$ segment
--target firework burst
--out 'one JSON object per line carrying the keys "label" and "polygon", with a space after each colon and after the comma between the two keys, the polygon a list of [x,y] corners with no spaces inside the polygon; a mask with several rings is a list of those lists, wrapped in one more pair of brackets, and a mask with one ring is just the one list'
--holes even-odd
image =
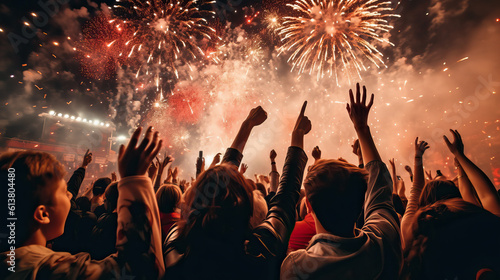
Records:
{"label": "firework burst", "polygon": [[343,71],[350,82],[354,73],[360,78],[360,71],[368,69],[364,61],[369,61],[377,67],[384,66],[383,55],[377,48],[376,44],[393,44],[382,36],[393,28],[388,22],[389,18],[400,16],[393,13],[390,2],[385,2],[378,0],[298,0],[293,4],[286,5],[292,7],[295,15],[284,17],[283,26],[278,30],[282,43],[280,54],[284,52],[290,53],[288,61],[292,63],[292,71],[296,70],[300,73],[316,74],[318,80],[324,76],[335,77],[338,83],[339,71]]}
{"label": "firework burst", "polygon": [[214,12],[199,9],[200,5],[210,4],[214,2],[175,0],[151,0],[147,1],[131,0],[124,1],[118,1],[114,8],[117,19],[112,22],[117,27],[124,27],[133,31],[133,37],[126,44],[123,54],[129,57],[136,55],[143,57],[149,66],[158,69],[166,68],[171,71],[179,78],[178,65],[187,65],[191,69],[191,62],[199,60],[206,56],[200,44],[208,45],[213,40],[217,38],[215,29],[209,26],[204,16],[214,14]]}

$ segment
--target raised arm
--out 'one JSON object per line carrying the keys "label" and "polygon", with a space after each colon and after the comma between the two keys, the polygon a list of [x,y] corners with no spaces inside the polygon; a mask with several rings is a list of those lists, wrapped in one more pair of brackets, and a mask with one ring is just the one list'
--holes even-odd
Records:
{"label": "raised arm", "polygon": [[263,123],[267,118],[267,114],[261,106],[252,109],[247,117],[243,122],[232,144],[225,154],[223,158],[222,163],[229,163],[235,165],[237,168],[241,162],[243,150],[248,140],[250,134],[253,128]]}
{"label": "raised arm", "polygon": [[347,110],[352,121],[358,137],[361,149],[364,164],[367,164],[372,161],[376,160],[381,161],[380,155],[377,150],[370,132],[367,122],[368,115],[371,107],[373,106],[374,95],[372,94],[369,102],[366,106],[366,88],[367,87],[363,86],[363,94],[361,98],[361,96],[359,83],[358,82],[356,93],[356,101],[354,97],[352,90],[349,90],[350,101],[347,105]]}
{"label": "raised arm", "polygon": [[[352,90],[349,91],[350,99],[350,104],[347,104],[347,110],[352,121],[358,137],[362,153],[363,161],[365,164],[364,168],[368,171],[369,175],[365,197],[364,209],[364,224],[362,230],[366,232],[370,232],[381,239],[386,246],[383,249],[385,255],[395,257],[396,261],[393,267],[398,267],[402,260],[402,253],[400,243],[399,219],[393,205],[392,194],[392,181],[386,165],[382,162],[370,132],[367,121],[369,112],[373,104],[374,96],[372,93],[369,103],[366,105],[366,88],[363,86],[363,94],[361,95],[359,83],[357,83],[355,100]],[[399,271],[393,271],[395,275]]]}
{"label": "raised arm", "polygon": [[296,214],[295,207],[299,198],[299,192],[302,182],[305,166],[307,162],[307,156],[303,150],[303,138],[311,129],[311,122],[304,114],[307,102],[305,101],[292,134],[291,146],[289,147],[279,187],[275,196],[271,199],[267,216],[263,223],[255,228],[247,246],[247,253],[252,255],[266,258],[270,265],[273,269],[268,278],[271,279],[278,279],[280,266],[286,254],[289,238],[294,226]]}
{"label": "raised arm", "polygon": [[467,175],[456,158],[455,157],[454,162],[454,163],[458,172],[457,180],[458,182],[458,187],[462,197],[464,201],[466,201],[476,205],[477,206],[482,207],[482,206],[478,199],[477,194],[474,189],[474,188]]}
{"label": "raised arm", "polygon": [[401,221],[402,243],[404,248],[405,242],[409,237],[410,233],[410,226],[412,222],[413,218],[415,214],[418,209],[418,203],[422,189],[425,184],[424,172],[423,167],[423,156],[425,152],[429,147],[428,143],[424,141],[418,141],[418,136],[415,140],[414,178],[414,179],[405,213]]}
{"label": "raised arm", "polygon": [[118,166],[121,179],[118,185],[119,198],[117,208],[118,212],[117,247],[118,251],[117,260],[125,266],[131,273],[139,278],[157,279],[163,275],[164,269],[159,212],[151,181],[146,175],[149,166],[159,151],[162,145],[158,132],[153,133],[152,127],[149,127],[142,142],[137,146],[141,131],[139,127],[133,134],[127,147],[121,146],[119,151]]}
{"label": "raised arm", "polygon": [[277,170],[276,164],[275,160],[277,156],[277,154],[273,148],[270,153],[271,169],[272,169],[269,175],[270,175],[270,188],[269,193],[273,192],[274,193],[277,191],[279,182],[279,173]]}
{"label": "raised arm", "polygon": [[477,193],[481,203],[485,209],[498,216],[500,216],[500,199],[493,184],[485,173],[470,160],[464,153],[464,145],[461,136],[457,130],[451,130],[454,139],[451,143],[445,135],[444,140],[450,151],[458,161],[462,167]]}
{"label": "raised arm", "polygon": [[359,139],[354,140],[356,141],[350,146],[353,148],[353,152],[358,158],[358,167],[363,168],[364,168],[364,164],[361,149],[359,143]]}
{"label": "raised arm", "polygon": [[312,155],[315,160],[315,162],[313,163],[315,163],[319,160],[321,159],[321,149],[320,151],[319,146],[315,146],[312,151]]}
{"label": "raised arm", "polygon": [[78,193],[85,176],[87,166],[92,162],[92,154],[88,149],[85,154],[83,158],[81,167],[74,171],[73,175],[71,177],[67,183],[67,189],[72,195],[72,199],[76,199]]}

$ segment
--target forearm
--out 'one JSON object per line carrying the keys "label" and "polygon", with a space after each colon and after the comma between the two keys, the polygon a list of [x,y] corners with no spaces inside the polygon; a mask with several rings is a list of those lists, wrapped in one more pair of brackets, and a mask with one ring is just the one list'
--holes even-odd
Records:
{"label": "forearm", "polygon": [[67,183],[67,190],[72,193],[73,197],[76,198],[79,191],[82,183],[85,177],[86,169],[83,167],[81,167],[74,171],[74,172],[71,177]]}
{"label": "forearm", "polygon": [[464,201],[466,201],[476,205],[480,207],[482,207],[482,206],[478,199],[473,186],[464,171],[460,172],[459,171],[458,182],[458,187]]}
{"label": "forearm", "polygon": [[370,132],[370,130],[368,126],[364,126],[366,127],[356,128],[356,132],[359,140],[362,153],[363,161],[366,165],[372,161],[379,160],[381,160],[381,158],[376,147]]}
{"label": "forearm", "polygon": [[156,178],[154,182],[154,190],[155,194],[156,192],[160,187],[162,184],[162,178],[164,170],[164,168],[160,167],[156,176]]}
{"label": "forearm", "polygon": [[253,127],[246,121],[244,121],[241,126],[231,146],[230,147],[237,150],[241,153],[243,153],[244,148],[247,142]]}
{"label": "forearm", "polygon": [[118,218],[117,241],[116,245],[118,252],[118,259],[129,267],[132,273],[142,274],[147,273],[146,278],[153,279],[161,277],[164,272],[164,267],[162,249],[160,221],[158,208],[155,196],[150,179],[145,176],[132,176],[122,179],[118,184],[119,195],[117,208],[118,212]]}
{"label": "forearm", "polygon": [[401,220],[401,236],[402,240],[403,248],[405,247],[405,242],[409,237],[411,224],[414,216],[418,209],[418,203],[421,193],[422,188],[415,186],[415,182],[411,189],[409,199],[406,208],[405,212]]}
{"label": "forearm", "polygon": [[456,157],[462,167],[464,171],[478,195],[481,203],[485,209],[491,212],[496,215],[500,215],[500,198],[498,195],[494,186],[486,174],[469,159],[463,154],[457,154]]}

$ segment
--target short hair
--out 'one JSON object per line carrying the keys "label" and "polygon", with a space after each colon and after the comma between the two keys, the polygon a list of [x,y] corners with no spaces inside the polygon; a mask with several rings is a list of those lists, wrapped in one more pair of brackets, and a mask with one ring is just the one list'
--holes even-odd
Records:
{"label": "short hair", "polygon": [[94,196],[99,196],[105,193],[105,191],[108,186],[112,182],[110,178],[106,177],[102,177],[104,178],[100,178],[94,182],[92,189],[92,192]]}
{"label": "short hair", "polygon": [[117,191],[118,182],[113,182],[106,188],[105,195],[104,193],[106,202],[105,203],[107,208],[106,209],[107,212],[112,212],[117,208],[118,196],[118,189]]}
{"label": "short hair", "polygon": [[91,208],[91,203],[88,197],[82,196],[83,197],[78,197],[75,201],[76,204],[81,211],[85,212],[89,212]]}
{"label": "short hair", "polygon": [[309,171],[304,182],[304,186],[306,191],[306,196],[310,204],[315,215],[325,230],[330,232],[334,232],[339,229],[344,230],[348,227],[352,227],[359,216],[363,206],[365,193],[367,188],[367,179],[368,175],[367,171],[349,163],[342,161],[331,159],[321,159],[314,164]]}
{"label": "short hair", "polygon": [[180,201],[181,201],[182,193],[181,189],[177,186],[172,184],[165,184],[160,187],[156,193],[156,197],[158,205],[159,211],[163,213],[170,213],[174,212],[176,208],[178,208]]}
{"label": "short hair", "polygon": [[[34,229],[35,225],[33,217],[35,209],[40,205],[52,205],[53,194],[58,186],[57,181],[63,180],[66,173],[64,168],[57,160],[54,156],[44,152],[26,151],[18,151],[16,152],[6,153],[0,156],[0,179],[2,183],[3,194],[2,197],[7,198],[11,187],[15,190],[15,200],[16,204],[15,215],[17,219],[16,226],[16,244],[23,244],[29,237]],[[15,174],[15,178],[13,186],[9,186],[8,179],[13,177],[8,174]],[[7,242],[0,242],[1,251],[5,251]],[[2,231],[6,229],[6,227],[2,227]],[[1,212],[5,215],[7,211]]]}
{"label": "short hair", "polygon": [[426,183],[422,190],[419,200],[419,207],[426,206],[441,200],[453,198],[462,198],[459,190],[453,182],[449,180],[433,180]]}

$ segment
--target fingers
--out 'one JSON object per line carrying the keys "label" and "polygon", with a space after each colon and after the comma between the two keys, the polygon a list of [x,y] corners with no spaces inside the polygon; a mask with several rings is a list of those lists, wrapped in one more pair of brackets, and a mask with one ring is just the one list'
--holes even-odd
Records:
{"label": "fingers", "polygon": [[122,144],[121,146],[120,144],[119,151],[118,159],[121,159],[123,155],[125,150],[125,146]]}
{"label": "fingers", "polygon": [[[354,98],[352,90],[350,88],[349,92],[350,102],[351,105],[355,103],[354,100]],[[349,104],[348,105],[349,107]]]}
{"label": "fingers", "polygon": [[89,149],[87,149],[87,151],[85,153],[84,157],[88,157],[86,156],[89,155]]}
{"label": "fingers", "polygon": [[153,150],[151,156],[150,154],[150,158],[152,158],[156,156],[159,152],[160,151],[163,144],[163,140],[161,140],[156,144],[156,148]]}
{"label": "fingers", "polygon": [[366,88],[364,85],[363,87],[362,102],[361,100],[362,104],[366,104]]}
{"label": "fingers", "polygon": [[368,110],[371,109],[372,106],[374,101],[374,94],[371,94],[371,97],[368,105],[367,106]]}
{"label": "fingers", "polygon": [[307,101],[304,101],[303,105],[301,109],[300,116],[304,116],[307,105]]}
{"label": "fingers", "polygon": [[360,86],[358,82],[356,85],[356,103],[360,103]]}
{"label": "fingers", "polygon": [[419,145],[418,144],[418,137],[416,137],[415,142],[415,146]]}
{"label": "fingers", "polygon": [[443,135],[444,140],[446,144],[448,147],[449,149],[452,145],[447,137],[448,136]]}
{"label": "fingers", "polygon": [[[154,149],[155,149],[158,144],[159,138],[159,132],[157,131],[155,132],[154,132],[152,141],[150,143],[144,151],[147,154],[151,154]],[[142,146],[142,143],[141,144]]]}
{"label": "fingers", "polygon": [[146,131],[144,138],[140,144],[138,148],[141,151],[145,151],[146,147],[148,147],[151,141],[152,136],[153,134],[152,130],[154,129],[150,125]]}
{"label": "fingers", "polygon": [[127,146],[127,151],[131,151],[131,150],[135,149],[139,139],[140,135],[142,131],[142,127],[138,127],[132,135]]}

